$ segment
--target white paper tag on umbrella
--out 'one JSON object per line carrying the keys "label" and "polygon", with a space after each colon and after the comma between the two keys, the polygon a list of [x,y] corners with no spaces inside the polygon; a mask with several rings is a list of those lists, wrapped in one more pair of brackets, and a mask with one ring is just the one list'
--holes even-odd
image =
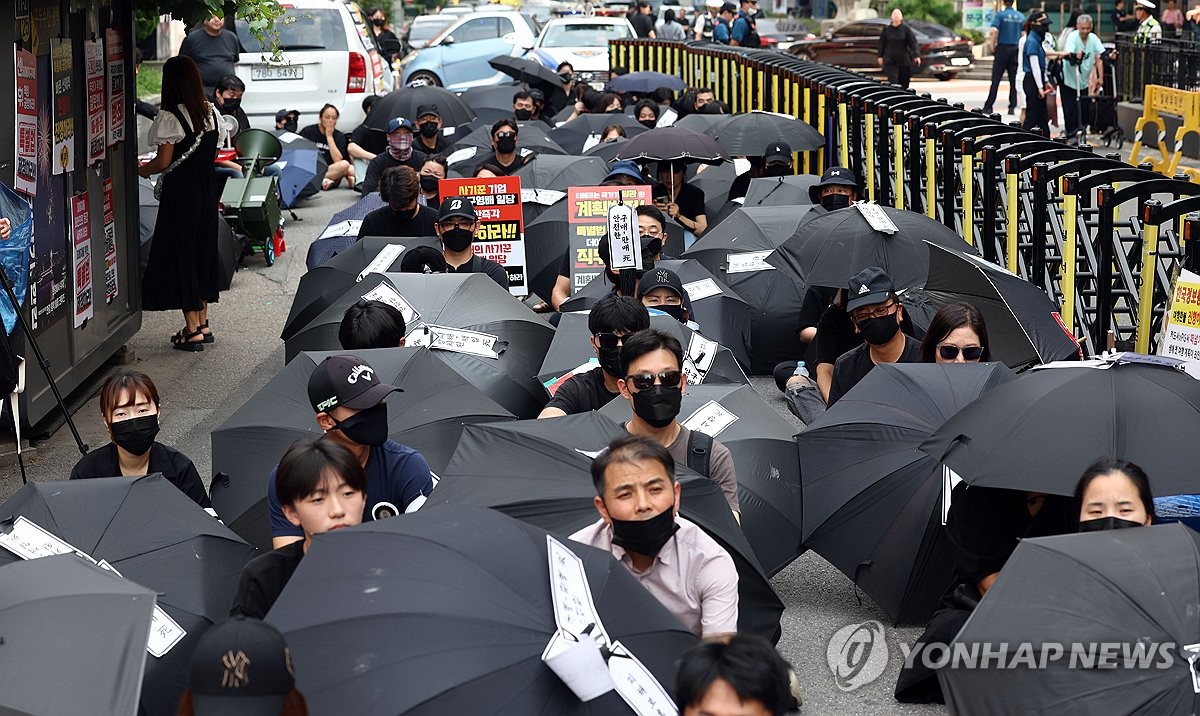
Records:
{"label": "white paper tag on umbrella", "polygon": [[868,222],[875,231],[890,234],[894,234],[898,232],[898,228],[891,219],[878,204],[867,202],[859,202],[854,205]]}
{"label": "white paper tag on umbrella", "polygon": [[474,331],[433,325],[419,324],[407,336],[406,345],[416,347],[426,346],[432,349],[444,350],[498,360],[499,354],[496,344],[501,343],[498,336]]}
{"label": "white paper tag on umbrella", "polygon": [[156,658],[162,657],[178,644],[188,633],[160,607],[156,605],[153,612],[147,647],[147,651]]}
{"label": "white paper tag on umbrella", "polygon": [[726,274],[732,274],[754,272],[765,270],[775,270],[774,266],[766,263],[766,258],[772,251],[762,251],[739,253],[731,253],[727,255],[727,262]]}
{"label": "white paper tag on umbrella", "polygon": [[608,237],[610,253],[610,268],[614,270],[627,269],[642,269],[642,262],[637,221],[633,206],[622,204],[615,204],[608,210]]}
{"label": "white paper tag on umbrella", "polygon": [[357,276],[356,282],[360,281],[367,275],[373,273],[384,273],[403,252],[405,250],[405,246],[401,244],[388,244],[381,249],[371,261]]}
{"label": "white paper tag on umbrella", "polygon": [[541,656],[543,661],[582,702],[588,702],[614,689],[615,685],[605,663],[604,658],[596,641],[590,638],[575,640],[565,635],[560,629],[554,633]]}
{"label": "white paper tag on umbrella", "polygon": [[691,302],[695,302],[713,296],[722,294],[722,290],[714,280],[710,278],[708,278],[683,284],[684,291],[686,291]]}
{"label": "white paper tag on umbrella", "polygon": [[56,555],[77,553],[95,563],[94,559],[34,522],[22,516],[17,516],[10,531],[0,533],[0,546],[26,560]]}
{"label": "white paper tag on umbrella", "polygon": [[475,157],[479,148],[471,146],[460,149],[453,152],[445,158],[448,164],[454,164]]}
{"label": "white paper tag on umbrella", "polygon": [[688,384],[695,385],[703,383],[705,377],[712,364],[719,346],[717,342],[705,338],[698,333],[693,333],[688,345],[687,353],[682,370],[686,374]]}
{"label": "white paper tag on umbrella", "polygon": [[551,535],[547,535],[547,552],[551,592],[556,624],[559,629],[574,638],[593,638],[607,644],[609,640],[596,610],[582,560],[566,546]]}
{"label": "white paper tag on umbrella", "polygon": [[96,564],[101,568],[111,572],[118,576],[123,577],[123,576],[118,570],[105,560],[101,558]]}
{"label": "white paper tag on umbrella", "polygon": [[566,193],[560,191],[549,189],[527,188],[522,188],[521,193],[521,199],[522,203],[536,203],[542,205],[549,206],[566,197]]}
{"label": "white paper tag on umbrella", "polygon": [[960,476],[947,466],[942,465],[942,492],[941,523],[944,527],[947,524],[949,511],[951,506],[953,490],[963,480]]}
{"label": "white paper tag on umbrella", "polygon": [[334,237],[353,236],[357,237],[361,226],[362,220],[348,220],[329,225],[321,234],[317,240]]}
{"label": "white paper tag on umbrella", "polygon": [[634,712],[640,716],[677,716],[678,710],[670,696],[646,666],[619,642],[614,642],[611,649],[612,653],[608,661],[608,669],[617,691]]}
{"label": "white paper tag on umbrella", "polygon": [[601,140],[600,134],[594,132],[589,134],[582,146],[581,153],[586,154],[591,149],[600,144]]}
{"label": "white paper tag on umbrella", "polygon": [[703,433],[715,438],[722,431],[734,422],[738,420],[738,416],[717,402],[710,400],[695,411],[685,420],[681,424],[690,430]]}
{"label": "white paper tag on umbrella", "polygon": [[419,312],[390,284],[383,282],[370,291],[360,297],[364,300],[375,300],[388,304],[400,311],[405,320],[406,324],[413,324],[420,316]]}
{"label": "white paper tag on umbrella", "polygon": [[1197,663],[1200,658],[1200,643],[1179,646],[1179,651],[1180,655],[1187,659],[1194,693],[1200,694],[1200,664]]}
{"label": "white paper tag on umbrella", "polygon": [[277,136],[280,141],[284,143],[291,143],[298,140],[304,139],[303,137],[295,133],[291,132],[282,132]]}

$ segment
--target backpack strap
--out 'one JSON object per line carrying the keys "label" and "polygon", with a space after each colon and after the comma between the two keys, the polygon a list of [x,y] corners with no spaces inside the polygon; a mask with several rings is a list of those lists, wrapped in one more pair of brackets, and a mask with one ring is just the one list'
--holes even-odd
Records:
{"label": "backpack strap", "polygon": [[692,430],[689,435],[687,450],[687,467],[705,477],[710,477],[710,464],[713,440],[712,436],[698,431]]}

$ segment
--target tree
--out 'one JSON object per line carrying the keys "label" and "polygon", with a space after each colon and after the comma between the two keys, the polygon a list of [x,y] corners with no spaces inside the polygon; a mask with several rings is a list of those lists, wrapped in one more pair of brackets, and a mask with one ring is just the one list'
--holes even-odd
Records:
{"label": "tree", "polygon": [[951,28],[961,25],[960,15],[953,0],[890,0],[881,16],[887,17],[895,9],[900,9],[906,18],[930,21]]}
{"label": "tree", "polygon": [[213,14],[223,15],[228,25],[235,18],[247,21],[250,33],[265,46],[272,48],[272,59],[278,61],[282,57],[276,20],[283,16],[283,7],[275,0],[137,0],[136,11],[141,16],[168,14],[190,26],[197,24]]}

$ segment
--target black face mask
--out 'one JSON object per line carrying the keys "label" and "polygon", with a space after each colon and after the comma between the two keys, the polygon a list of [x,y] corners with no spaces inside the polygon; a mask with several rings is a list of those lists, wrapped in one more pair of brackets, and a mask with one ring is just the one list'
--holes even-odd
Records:
{"label": "black face mask", "polygon": [[571,82],[573,78],[573,73],[564,72],[559,74],[559,76],[564,85]]}
{"label": "black face mask", "polygon": [[525,121],[530,119],[532,115],[532,111],[527,109],[515,109],[514,114],[515,118],[519,121]]}
{"label": "black face mask", "polygon": [[386,403],[381,403],[373,407],[361,411],[344,421],[334,421],[336,429],[340,430],[347,439],[360,445],[373,446],[382,445],[388,438],[388,420]]}
{"label": "black face mask", "polygon": [[118,446],[133,455],[143,455],[150,449],[159,430],[158,415],[153,414],[112,423],[111,428],[112,440]]}
{"label": "black face mask", "polygon": [[286,131],[294,133],[298,131],[298,121],[295,119],[291,119],[289,118],[283,122],[282,128]]}
{"label": "black face mask", "polygon": [[465,250],[471,245],[474,235],[469,229],[459,228],[452,229],[443,231],[441,238],[446,248],[453,252],[459,252]]}
{"label": "black face mask", "polygon": [[783,177],[791,174],[789,167],[780,165],[772,165],[765,167],[762,171],[762,177]]}
{"label": "black face mask", "polygon": [[1113,516],[1108,517],[1086,520],[1079,523],[1078,532],[1089,532],[1140,527],[1144,524],[1134,521],[1127,520]]}
{"label": "black face mask", "polygon": [[433,138],[438,135],[439,130],[436,122],[425,122],[418,125],[419,134],[426,138]]}
{"label": "black face mask", "polygon": [[681,407],[682,391],[679,386],[654,385],[649,389],[633,393],[633,408],[636,415],[651,426],[657,428],[664,428],[676,419]]}
{"label": "black face mask", "polygon": [[234,115],[240,106],[240,98],[224,98],[220,107],[220,113],[224,115]]}
{"label": "black face mask", "polygon": [[603,370],[611,376],[615,378],[619,376],[620,372],[620,355],[621,351],[620,347],[609,349],[601,347],[598,350],[598,360]]}
{"label": "black face mask", "polygon": [[612,519],[613,538],[612,543],[630,552],[649,557],[655,556],[680,527],[675,519],[673,506],[658,515],[647,520],[639,521],[631,521]]}
{"label": "black face mask", "polygon": [[880,346],[889,342],[900,329],[895,314],[868,319],[858,324],[859,330],[866,342],[871,345]]}
{"label": "black face mask", "polygon": [[[515,152],[517,141],[515,137],[502,137],[496,141],[496,151],[500,153],[507,154]],[[525,119],[529,119],[527,115]]]}
{"label": "black face mask", "polygon": [[830,194],[821,198],[821,205],[828,210],[831,211],[848,207],[851,203],[849,196],[844,194]]}
{"label": "black face mask", "polygon": [[378,28],[384,27],[386,23],[386,19],[376,18],[371,19],[372,25]]}
{"label": "black face mask", "polygon": [[638,120],[639,124],[640,124],[648,129],[653,129],[656,127],[657,121],[656,119],[644,119],[642,120]]}
{"label": "black face mask", "polygon": [[419,175],[419,181],[421,189],[426,192],[437,192],[439,185],[439,177],[432,175]]}
{"label": "black face mask", "polygon": [[653,307],[654,308],[673,317],[678,321],[685,322],[685,307],[681,304],[661,304]]}

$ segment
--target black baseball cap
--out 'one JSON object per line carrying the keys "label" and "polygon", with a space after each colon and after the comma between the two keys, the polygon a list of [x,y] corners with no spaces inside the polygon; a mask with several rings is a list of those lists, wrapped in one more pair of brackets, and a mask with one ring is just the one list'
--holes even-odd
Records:
{"label": "black baseball cap", "polygon": [[358,410],[374,407],[393,392],[402,392],[401,388],[380,381],[377,372],[361,358],[353,355],[330,356],[317,366],[309,377],[308,392],[311,404],[316,412],[326,412],[337,406]]}
{"label": "black baseball cap", "polygon": [[431,115],[441,118],[440,112],[437,104],[425,104],[417,106],[416,115],[418,121],[422,116]]}
{"label": "black baseball cap", "polygon": [[671,289],[682,299],[684,298],[684,290],[679,276],[674,272],[665,268],[656,268],[642,275],[639,282],[637,295],[639,299],[655,289],[663,287]]}
{"label": "black baseball cap", "polygon": [[298,110],[280,110],[276,113],[275,118],[276,122],[283,121],[287,116],[292,115],[296,116],[298,118],[300,114]]}
{"label": "black baseball cap", "polygon": [[854,175],[853,171],[845,167],[837,166],[832,166],[825,170],[819,183],[809,186],[810,199],[814,205],[820,203],[819,193],[822,188],[837,185],[851,186],[857,190],[858,186],[858,182]]}
{"label": "black baseball cap", "polygon": [[868,267],[854,275],[848,282],[848,296],[846,311],[851,312],[862,306],[885,303],[895,291],[892,279],[881,267]]}
{"label": "black baseball cap", "polygon": [[1028,20],[1032,25],[1043,24],[1048,27],[1052,24],[1052,20],[1049,15],[1040,9],[1033,9],[1029,15]]}
{"label": "black baseball cap", "polygon": [[215,625],[200,636],[193,653],[188,685],[192,694],[193,713],[197,716],[278,716],[287,696],[295,687],[294,671],[289,650],[281,633],[274,626],[239,614]]}
{"label": "black baseball cap", "polygon": [[738,7],[731,2],[726,2],[719,8],[719,14],[727,12],[735,13],[738,11]]}
{"label": "black baseball cap", "polygon": [[781,142],[775,142],[767,146],[764,152],[764,164],[781,163],[792,164],[792,150],[788,144]]}
{"label": "black baseball cap", "polygon": [[478,219],[477,213],[471,200],[465,197],[455,196],[451,196],[444,199],[440,207],[438,220],[439,222],[446,219],[456,217],[468,218],[474,221]]}

